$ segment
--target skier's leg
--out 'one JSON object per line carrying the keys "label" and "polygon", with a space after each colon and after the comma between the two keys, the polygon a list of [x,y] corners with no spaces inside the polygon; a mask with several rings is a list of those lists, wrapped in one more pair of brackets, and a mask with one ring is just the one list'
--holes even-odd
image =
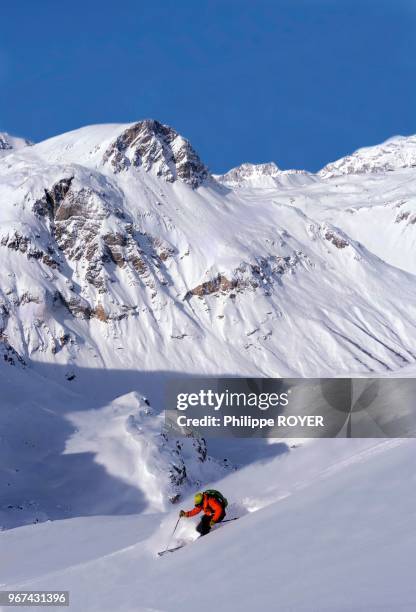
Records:
{"label": "skier's leg", "polygon": [[226,514],[225,509],[223,509],[223,511],[221,515],[217,521],[217,523],[220,523],[225,518]]}
{"label": "skier's leg", "polygon": [[211,520],[210,516],[206,515],[204,515],[197,526],[196,529],[200,534],[202,536],[208,534],[211,528],[210,527],[210,520]]}

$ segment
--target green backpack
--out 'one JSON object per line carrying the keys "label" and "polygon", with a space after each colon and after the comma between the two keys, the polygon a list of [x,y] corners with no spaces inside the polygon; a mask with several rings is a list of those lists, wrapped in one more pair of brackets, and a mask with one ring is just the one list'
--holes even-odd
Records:
{"label": "green backpack", "polygon": [[204,491],[204,494],[213,497],[222,504],[225,509],[228,505],[228,501],[219,491],[211,489],[210,489]]}

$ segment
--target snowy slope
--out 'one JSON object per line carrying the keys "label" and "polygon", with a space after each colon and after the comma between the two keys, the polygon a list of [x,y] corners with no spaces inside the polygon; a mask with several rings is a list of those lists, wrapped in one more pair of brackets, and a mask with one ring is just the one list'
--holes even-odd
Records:
{"label": "snowy slope", "polygon": [[[336,162],[318,174],[281,170],[273,164],[244,164],[221,177],[211,175],[189,142],[174,130],[150,119],[135,124],[90,126],[29,147],[8,137],[0,165],[0,384],[2,391],[0,426],[0,540],[13,554],[1,565],[0,582],[5,586],[72,589],[73,610],[175,610],[208,609],[213,589],[225,594],[220,609],[339,610],[413,610],[416,597],[410,580],[413,509],[412,442],[324,440],[294,447],[278,441],[229,441],[171,438],[163,431],[164,385],[171,375],[336,376],[340,375],[413,376],[416,366],[415,338],[416,296],[415,274],[416,186],[413,137],[400,138]],[[190,503],[190,492],[214,482],[234,502],[231,510],[242,518],[170,557],[155,559],[155,552],[165,546],[179,507]],[[193,539],[192,522],[181,525],[177,538]]]}
{"label": "snowy slope", "polygon": [[[162,515],[150,515],[133,518],[95,520],[89,530],[90,518],[67,521],[52,523],[10,531],[3,535],[5,544],[14,547],[14,557],[2,573],[3,588],[70,589],[72,609],[78,611],[151,610],[175,612],[194,610],[196,601],[201,612],[211,611],[214,599],[217,611],[268,609],[304,611],[412,610],[416,604],[416,592],[413,578],[414,532],[414,475],[412,465],[413,441],[379,442],[375,447],[368,442],[326,440],[310,443],[264,464],[255,464],[217,483],[233,502],[239,501],[241,519],[223,526],[202,540],[191,542],[180,551],[161,558],[154,556],[166,544],[176,516],[165,518],[159,526]],[[189,520],[177,538],[193,538]],[[27,550],[40,561],[35,566],[26,563]]]}
{"label": "snowy slope", "polygon": [[[0,510],[2,527],[72,515],[161,510],[167,502],[201,482],[221,476],[228,453],[208,451],[197,442],[181,448],[177,461],[173,461],[177,442],[171,439],[165,446],[160,437],[164,382],[173,374],[289,376],[396,374],[415,365],[416,286],[414,280],[414,196],[416,184],[412,167],[386,173],[350,174],[328,179],[300,172],[281,171],[273,163],[256,167],[248,163],[222,177],[213,178],[189,142],[174,130],[150,119],[133,124],[89,126],[29,147],[13,149],[0,163],[0,352],[3,356],[0,372],[9,392],[3,396],[2,426],[13,432],[15,443],[4,442]],[[77,498],[73,466],[96,485]],[[138,438],[147,398],[153,415],[145,419],[143,445]],[[119,491],[121,502],[108,493],[130,469]],[[133,464],[152,466],[147,479]],[[58,465],[56,472],[43,468],[48,462]],[[51,482],[60,494],[49,497]]]}
{"label": "snowy slope", "polygon": [[0,132],[0,157],[4,157],[12,152],[28,146],[32,144],[29,140],[22,138],[16,137],[4,132]]}
{"label": "snowy slope", "polygon": [[[146,388],[150,391],[160,385],[160,381],[148,380],[147,385],[141,380],[121,378],[118,383],[126,392],[121,396],[110,399],[117,388],[113,378],[107,379],[106,400],[98,400],[98,394],[78,394],[53,380],[58,377],[51,372],[46,376],[18,366],[5,365],[0,368],[0,386],[2,390],[0,417],[0,531],[33,523],[82,516],[149,514],[164,511],[174,502],[207,481],[219,478],[233,469],[232,463],[211,457],[204,439],[194,437],[177,439],[164,430],[161,398],[152,406],[146,396],[136,390]],[[105,388],[104,375],[99,385]]]}
{"label": "snowy slope", "polygon": [[264,375],[321,375],[346,372],[390,372],[414,362],[415,287],[411,254],[414,246],[413,202],[414,170],[326,179],[297,172],[282,185],[277,167],[245,168],[238,188],[229,188],[226,179],[213,179],[191,145],[172,129],[148,119],[136,124],[87,127],[14,152],[0,164],[0,256],[3,263],[0,274],[3,337],[27,362],[63,364],[72,371],[95,364],[106,368],[168,370],[219,373],[258,373]]}

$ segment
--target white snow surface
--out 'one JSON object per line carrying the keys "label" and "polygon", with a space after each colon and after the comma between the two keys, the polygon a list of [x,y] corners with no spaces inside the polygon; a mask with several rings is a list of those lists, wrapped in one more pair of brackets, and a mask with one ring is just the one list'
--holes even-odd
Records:
{"label": "white snow surface", "polygon": [[314,175],[302,170],[282,170],[273,162],[258,164],[245,163],[237,167],[232,169],[223,175],[214,175],[217,181],[225,186],[233,189],[246,188],[249,186],[252,188],[271,188],[294,187],[309,183],[314,181]]}
{"label": "white snow surface", "polygon": [[0,157],[4,157],[8,154],[14,151],[33,144],[29,140],[11,135],[5,132],[0,132]]}
{"label": "white snow surface", "polygon": [[[78,518],[25,527],[2,533],[4,548],[12,552],[2,570],[2,589],[70,589],[72,611],[153,610],[175,612],[194,610],[196,601],[201,612],[208,612],[214,603],[218,611],[266,609],[337,612],[367,610],[412,611],[416,603],[416,592],[412,564],[416,542],[414,532],[415,506],[414,441],[386,441],[322,440],[310,442],[266,462],[256,462],[216,483],[236,507],[228,516],[239,515],[239,520],[223,525],[201,540],[194,540],[192,520],[183,521],[174,537],[169,541],[177,513],[111,517]],[[156,552],[187,541],[183,549],[158,558]]]}
{"label": "white snow surface", "polygon": [[300,173],[289,175],[302,180],[271,185],[269,179],[282,172],[272,165],[254,173],[257,181],[232,189],[211,177],[186,140],[155,121],[135,124],[86,127],[10,154],[0,162],[0,279],[1,331],[9,343],[26,361],[75,368],[139,369],[204,373],[319,376],[347,373],[390,373],[415,362],[415,260],[416,212],[414,168],[400,168],[391,172],[348,174],[327,179]]}
{"label": "white snow surface", "polygon": [[[316,175],[249,164],[213,178],[186,139],[167,127],[149,120],[137,124],[90,126],[29,147],[12,141],[0,159],[0,384],[0,541],[2,554],[0,588],[70,590],[73,611],[160,611],[269,609],[287,611],[410,611],[416,608],[416,592],[413,577],[415,503],[414,444],[412,440],[322,440],[312,441],[175,439],[163,429],[164,385],[171,375],[318,376],[415,376],[415,294],[416,180],[413,137],[397,138],[334,163]],[[195,542],[194,520],[182,521],[170,545],[187,541],[185,548],[160,558],[155,553],[166,547],[180,507],[191,507],[191,493],[207,486],[220,489],[230,501],[229,516],[241,517]]]}

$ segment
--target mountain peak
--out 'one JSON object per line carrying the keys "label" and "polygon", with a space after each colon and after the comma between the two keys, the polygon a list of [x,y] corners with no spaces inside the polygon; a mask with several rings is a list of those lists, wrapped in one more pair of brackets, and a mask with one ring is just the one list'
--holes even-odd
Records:
{"label": "mountain peak", "polygon": [[238,166],[233,168],[224,174],[216,177],[219,182],[229,185],[233,184],[234,185],[256,178],[263,177],[277,177],[281,172],[277,165],[273,162],[271,162],[256,164],[246,162]]}
{"label": "mountain peak", "polygon": [[110,145],[104,154],[103,162],[111,164],[115,173],[121,172],[130,167],[143,167],[145,171],[154,170],[158,176],[169,182],[182,181],[196,188],[209,176],[209,172],[189,142],[172,128],[152,119],[146,119],[133,124],[123,131]]}
{"label": "mountain peak", "polygon": [[327,165],[321,169],[318,175],[324,178],[349,174],[360,174],[392,171],[397,169],[413,167],[416,166],[416,135],[410,136],[395,136],[378,145],[361,148],[353,153]]}
{"label": "mountain peak", "polygon": [[310,176],[306,171],[300,170],[282,170],[273,162],[269,162],[260,164],[244,163],[239,166],[234,168],[222,175],[215,175],[217,181],[229,188],[254,187],[266,187],[264,188],[275,187],[287,183],[292,178],[297,175]]}

